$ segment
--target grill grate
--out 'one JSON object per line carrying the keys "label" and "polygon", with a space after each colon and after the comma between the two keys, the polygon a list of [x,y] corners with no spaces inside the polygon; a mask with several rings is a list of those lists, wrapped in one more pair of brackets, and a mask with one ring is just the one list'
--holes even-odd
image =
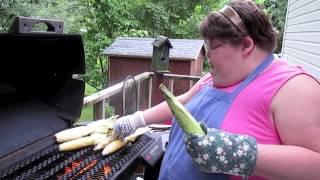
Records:
{"label": "grill grate", "polygon": [[35,166],[35,165],[38,161],[42,161],[42,159],[51,159],[47,156],[54,153],[56,153],[57,147],[59,146],[55,145],[53,146],[52,146],[43,151],[38,153],[34,156],[31,157],[33,158],[28,159],[17,165],[10,168],[2,173],[1,178],[9,176],[7,177],[9,177],[13,175],[13,173],[19,173],[26,171],[27,168],[30,167]]}
{"label": "grill grate", "polygon": [[84,180],[89,179],[109,179],[118,174],[128,166],[140,155],[143,150],[151,144],[153,140],[151,137],[143,135],[138,138],[135,143],[130,143],[120,150],[108,156],[102,156],[100,151],[93,151],[93,147],[88,147],[78,150],[67,152],[59,152],[56,144],[51,146],[20,163],[0,173],[0,179],[14,179],[18,180],[31,179],[41,179],[39,180],[52,179],[66,180],[73,179],[80,179]]}

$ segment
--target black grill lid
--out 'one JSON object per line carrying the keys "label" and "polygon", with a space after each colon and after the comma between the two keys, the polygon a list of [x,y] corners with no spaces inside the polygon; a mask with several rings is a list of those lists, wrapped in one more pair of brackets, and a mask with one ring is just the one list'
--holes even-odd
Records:
{"label": "black grill lid", "polygon": [[[0,153],[0,159],[5,156],[22,148],[38,141],[70,126],[74,121],[78,119],[81,113],[84,95],[85,83],[81,80],[73,79],[76,75],[85,73],[85,63],[84,50],[81,36],[78,34],[60,34],[56,33],[54,28],[64,26],[56,21],[52,25],[47,27],[51,32],[41,32],[19,33],[18,28],[10,28],[18,30],[10,33],[0,33],[0,120],[0,140],[1,144]],[[27,26],[42,22],[46,24],[51,24],[49,20],[33,19],[29,21],[22,17],[18,17],[14,24]]]}

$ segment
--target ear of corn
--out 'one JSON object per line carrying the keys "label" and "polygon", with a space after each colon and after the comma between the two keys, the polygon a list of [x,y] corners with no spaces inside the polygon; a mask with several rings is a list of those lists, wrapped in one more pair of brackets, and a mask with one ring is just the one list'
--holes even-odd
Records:
{"label": "ear of corn", "polygon": [[127,140],[124,139],[124,140],[117,139],[117,140],[112,141],[110,144],[106,145],[107,146],[103,149],[102,154],[103,155],[108,155],[115,152],[123,147],[127,144]]}
{"label": "ear of corn", "polygon": [[91,134],[97,133],[101,133],[99,134],[103,133],[107,134],[108,132],[112,127],[110,128],[106,126],[98,126],[94,127],[87,127],[91,129],[89,129]]}
{"label": "ear of corn", "polygon": [[102,155],[108,155],[114,152],[115,152],[123,147],[129,142],[133,142],[141,135],[149,131],[151,129],[147,127],[143,127],[141,128],[136,129],[135,133],[132,134],[128,136],[122,140],[118,139],[113,141],[109,144],[105,146],[104,150],[102,151]]}
{"label": "ear of corn", "polygon": [[55,134],[56,140],[58,142],[64,142],[80,138],[89,134],[91,132],[84,126],[78,126],[80,127],[76,127],[69,129],[63,130]]}
{"label": "ear of corn", "polygon": [[106,138],[106,134],[98,133],[94,133],[89,136],[92,138],[94,146],[95,145],[97,145],[98,144]]}
{"label": "ear of corn", "polygon": [[109,137],[106,137],[101,140],[100,141],[94,148],[94,151],[100,150],[104,148],[109,144],[111,143],[113,139],[112,140],[112,136],[107,136]]}
{"label": "ear of corn", "polygon": [[150,129],[149,127],[142,127],[137,129],[136,129],[135,133],[130,135],[124,138],[128,141],[133,142],[141,135],[151,130]]}
{"label": "ear of corn", "polygon": [[91,137],[92,136],[86,136],[88,137],[83,137],[78,139],[70,140],[72,141],[65,142],[59,145],[59,147],[58,147],[60,151],[68,151],[77,149],[88,146],[93,145],[94,141],[93,140]]}
{"label": "ear of corn", "polygon": [[112,131],[114,122],[118,115],[116,115],[107,119],[99,120],[92,122],[85,126],[80,126],[64,130],[61,131],[55,134],[56,140],[59,143],[61,143],[84,137],[89,135],[92,134],[100,133],[107,134],[107,135],[111,133],[110,131]]}
{"label": "ear of corn", "polygon": [[114,115],[116,116],[113,116],[107,119],[103,119],[94,121],[88,124],[87,127],[95,129],[96,128],[103,127],[111,129],[113,128],[113,124],[115,120],[118,116],[119,115]]}
{"label": "ear of corn", "polygon": [[159,87],[171,111],[175,117],[176,120],[179,125],[184,132],[189,135],[205,135],[205,134],[198,122],[194,119],[194,118],[187,110],[177,99],[162,83]]}

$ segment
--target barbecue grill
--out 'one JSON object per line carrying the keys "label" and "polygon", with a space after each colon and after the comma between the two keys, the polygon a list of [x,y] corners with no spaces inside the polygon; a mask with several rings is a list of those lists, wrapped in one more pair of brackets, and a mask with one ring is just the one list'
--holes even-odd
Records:
{"label": "barbecue grill", "polygon": [[[9,33],[0,33],[0,46],[2,66],[0,72],[0,140],[1,144],[0,153],[0,179],[130,179],[138,167],[144,166],[151,168],[162,156],[161,138],[150,133],[140,136],[135,142],[127,144],[124,148],[108,156],[102,156],[101,151],[93,151],[93,147],[88,147],[77,150],[65,152],[59,152],[57,143],[55,141],[54,134],[64,129],[73,127],[74,122],[79,118],[83,103],[85,83],[80,77],[85,73],[85,63],[83,43],[80,34],[63,34],[63,22],[21,17],[16,17]],[[45,32],[33,32],[32,27],[38,23],[45,23],[49,29]]]}

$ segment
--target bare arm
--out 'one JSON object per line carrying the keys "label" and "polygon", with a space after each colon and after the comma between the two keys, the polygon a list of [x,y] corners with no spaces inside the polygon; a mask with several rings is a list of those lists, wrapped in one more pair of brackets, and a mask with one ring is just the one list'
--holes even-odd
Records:
{"label": "bare arm", "polygon": [[[146,122],[146,124],[154,124],[163,122],[167,120],[172,119],[172,114],[166,102],[165,101],[155,106],[144,111],[143,110],[143,115]],[[199,80],[192,88],[185,93],[177,97],[179,101],[183,104],[184,104],[191,99],[191,97],[195,94],[198,89],[200,84],[204,81],[206,76],[205,76]]]}
{"label": "bare arm", "polygon": [[269,179],[319,179],[320,175],[320,108],[320,86],[315,80],[305,75],[299,75],[290,80],[282,87],[274,98],[271,107],[275,125],[278,131],[280,138],[284,145],[258,145],[258,157],[255,171],[255,175],[263,176]]}

